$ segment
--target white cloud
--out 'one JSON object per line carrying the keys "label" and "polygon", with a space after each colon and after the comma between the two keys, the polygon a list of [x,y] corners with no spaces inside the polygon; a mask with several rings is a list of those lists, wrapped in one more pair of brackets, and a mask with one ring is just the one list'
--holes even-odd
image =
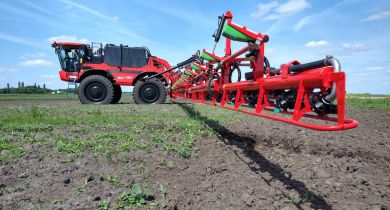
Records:
{"label": "white cloud", "polygon": [[168,4],[157,4],[150,1],[137,1],[137,3],[139,3],[143,5],[159,11],[170,15],[174,17],[193,24],[205,28],[210,27],[214,25],[214,22],[210,22],[210,18],[206,17],[205,14],[202,13],[196,10],[187,11],[188,9],[173,7],[172,5]]}
{"label": "white cloud", "polygon": [[58,74],[49,74],[51,75],[47,74],[42,74],[44,75],[40,75],[40,77],[45,78],[54,79],[55,78],[59,78]]}
{"label": "white cloud", "polygon": [[310,15],[312,16],[307,16],[299,20],[294,26],[294,30],[297,31],[298,31],[306,25],[314,21],[315,17],[316,16]]}
{"label": "white cloud", "polygon": [[258,11],[252,13],[251,16],[255,18],[259,18],[264,16],[265,15],[269,12],[274,8],[278,6],[280,4],[276,1],[272,1],[270,2],[265,4],[261,3],[260,3],[257,5],[258,9]]}
{"label": "white cloud", "polygon": [[47,54],[44,52],[38,52],[34,53],[27,53],[20,56],[20,59],[24,60],[31,59],[43,58],[47,57]]}
{"label": "white cloud", "polygon": [[2,33],[0,31],[0,40],[3,40],[11,42],[28,46],[36,48],[44,49],[47,50],[47,47],[45,47],[33,41],[31,41],[27,39],[11,35]]}
{"label": "white cloud", "polygon": [[358,72],[360,73],[355,73],[352,75],[357,76],[367,76],[371,73],[367,72]]}
{"label": "white cloud", "polygon": [[1,68],[0,66],[0,72],[17,72],[18,70],[19,69],[11,68]]}
{"label": "white cloud", "polygon": [[342,48],[351,52],[353,52],[357,53],[365,51],[369,49],[366,45],[362,43],[351,44],[345,43],[347,44],[342,44]]}
{"label": "white cloud", "polygon": [[371,67],[367,67],[366,70],[372,72],[380,71],[384,70],[384,67],[380,66],[375,66]]}
{"label": "white cloud", "polygon": [[61,36],[56,36],[48,38],[48,42],[53,43],[55,41],[72,42],[88,43],[89,41],[86,39],[79,39],[75,36],[59,35]]}
{"label": "white cloud", "polygon": [[381,11],[383,12],[379,12],[375,14],[369,16],[362,20],[365,21],[370,21],[377,20],[385,18],[390,17],[390,11]]}
{"label": "white cloud", "polygon": [[353,3],[353,1],[345,0],[341,1],[340,1],[331,7],[324,10],[318,13],[312,14],[308,16],[306,16],[302,18],[294,25],[294,29],[295,31],[299,31],[301,29],[305,26],[314,22],[322,21],[328,18],[334,14],[340,7],[341,6],[343,6],[347,4]]}
{"label": "white cloud", "polygon": [[69,5],[66,6],[65,9],[68,10],[68,11],[73,9],[73,6],[69,4]]}
{"label": "white cloud", "polygon": [[[119,17],[117,16],[110,16],[96,10],[90,8],[90,7],[80,4],[77,3],[72,1],[66,0],[59,0],[62,2],[68,4],[67,7],[68,10],[73,8],[74,7],[83,10],[83,11],[91,14],[103,19],[111,21],[118,21],[119,19]],[[70,5],[73,7],[68,7]]]}
{"label": "white cloud", "polygon": [[371,66],[366,68],[364,69],[366,70],[355,73],[352,74],[355,76],[364,76],[375,75],[379,75],[377,74],[383,75],[383,73],[388,74],[390,73],[390,69],[382,66]]}
{"label": "white cloud", "polygon": [[26,60],[19,63],[20,66],[27,67],[49,67],[54,66],[54,63],[50,61],[43,59],[33,59],[29,60]]}
{"label": "white cloud", "polygon": [[317,41],[311,41],[305,44],[306,47],[311,48],[317,48],[327,46],[329,45],[329,42],[325,40],[321,40]]}
{"label": "white cloud", "polygon": [[258,10],[252,13],[251,16],[255,18],[263,18],[266,20],[274,20],[279,19],[293,15],[307,8],[311,7],[310,3],[305,0],[288,0],[288,1],[284,3],[280,3],[277,1],[272,1],[266,4],[261,4],[263,3],[258,4]]}

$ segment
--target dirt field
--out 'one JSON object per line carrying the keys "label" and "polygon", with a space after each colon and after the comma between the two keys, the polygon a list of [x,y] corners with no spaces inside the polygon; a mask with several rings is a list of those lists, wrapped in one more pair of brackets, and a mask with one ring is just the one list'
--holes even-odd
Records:
{"label": "dirt field", "polygon": [[318,132],[258,117],[250,116],[219,108],[182,101],[162,105],[140,106],[127,103],[105,106],[81,106],[78,101],[52,100],[0,100],[0,205],[0,209],[109,209],[124,208],[179,209],[377,209],[390,209],[390,109],[381,108],[349,107],[347,116],[360,121],[360,128],[341,132]]}

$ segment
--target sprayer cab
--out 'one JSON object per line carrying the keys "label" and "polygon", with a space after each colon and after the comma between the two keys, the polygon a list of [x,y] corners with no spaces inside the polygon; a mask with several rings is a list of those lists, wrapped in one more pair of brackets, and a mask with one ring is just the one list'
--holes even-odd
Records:
{"label": "sprayer cab", "polygon": [[[166,89],[170,81],[169,75],[161,72],[171,68],[170,64],[165,60],[152,55],[147,47],[130,47],[120,44],[119,46],[111,44],[106,44],[103,48],[103,44],[97,43],[88,44],[68,42],[54,42],[52,45],[58,57],[61,68],[59,73],[61,80],[73,83],[80,83],[79,90],[79,97],[81,102],[87,104],[98,104],[117,103],[120,99],[122,94],[121,85],[134,86],[133,96],[135,103],[164,103],[167,94]],[[148,77],[156,75],[152,81],[145,81],[144,78]]]}

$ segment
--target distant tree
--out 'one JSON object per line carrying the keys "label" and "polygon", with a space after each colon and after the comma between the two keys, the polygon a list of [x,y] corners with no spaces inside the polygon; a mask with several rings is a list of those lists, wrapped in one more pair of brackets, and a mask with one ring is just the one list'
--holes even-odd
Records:
{"label": "distant tree", "polygon": [[21,87],[24,88],[24,82],[21,82]]}
{"label": "distant tree", "polygon": [[44,83],[43,85],[43,89],[46,90],[46,87]]}
{"label": "distant tree", "polygon": [[18,88],[22,87],[21,86],[21,83],[19,81],[18,83]]}
{"label": "distant tree", "polygon": [[35,82],[34,85],[35,89],[37,86]]}
{"label": "distant tree", "polygon": [[40,89],[40,85],[38,85],[38,89]]}
{"label": "distant tree", "polygon": [[11,84],[7,83],[7,93],[10,93],[10,85]]}

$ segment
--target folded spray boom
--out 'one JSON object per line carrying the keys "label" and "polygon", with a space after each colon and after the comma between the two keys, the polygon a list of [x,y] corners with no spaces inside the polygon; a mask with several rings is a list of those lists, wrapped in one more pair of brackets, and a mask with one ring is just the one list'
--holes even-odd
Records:
{"label": "folded spray boom", "polygon": [[[185,63],[186,68],[183,73],[177,72],[172,75],[177,78],[170,89],[172,98],[183,98],[203,103],[285,122],[295,125],[317,130],[329,131],[349,129],[357,127],[359,122],[345,118],[345,74],[341,69],[340,61],[330,55],[321,60],[303,64],[296,60],[282,65],[278,68],[271,68],[269,62],[264,53],[265,45],[269,40],[269,35],[254,32],[233,22],[231,12],[229,11],[218,18],[218,27],[213,36],[215,43],[212,52],[204,50],[197,54],[197,58]],[[225,56],[218,56],[213,52],[222,35],[225,39]],[[245,47],[235,52],[231,52],[231,41],[243,42]],[[245,73],[245,80],[241,82],[241,70],[243,66],[250,68],[250,72]],[[238,71],[238,82],[232,82],[232,75],[234,71]],[[325,125],[322,121],[329,121]],[[313,119],[308,121],[307,117]]]}

